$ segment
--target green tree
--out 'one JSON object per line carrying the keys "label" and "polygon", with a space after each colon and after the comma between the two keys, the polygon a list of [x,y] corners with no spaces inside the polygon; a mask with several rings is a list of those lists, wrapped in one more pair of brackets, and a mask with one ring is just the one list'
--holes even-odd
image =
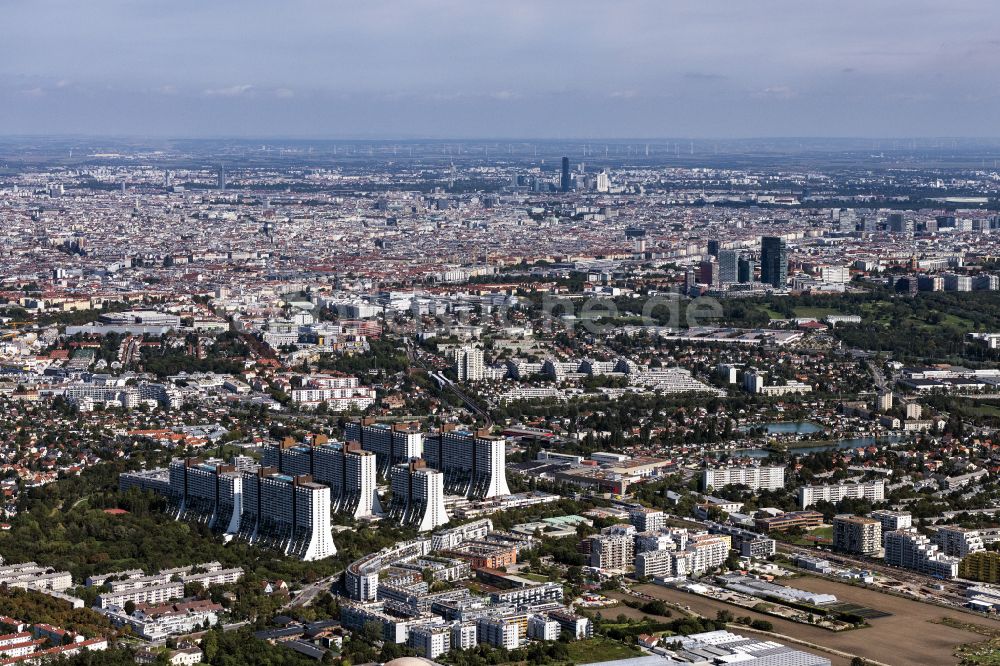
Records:
{"label": "green tree", "polygon": [[201,647],[204,653],[205,660],[211,663],[218,653],[219,647],[218,637],[215,631],[209,631],[204,636],[201,643]]}
{"label": "green tree", "polygon": [[373,621],[369,621],[364,624],[361,634],[364,640],[370,643],[374,643],[377,641],[381,641],[383,637],[382,627],[380,623]]}

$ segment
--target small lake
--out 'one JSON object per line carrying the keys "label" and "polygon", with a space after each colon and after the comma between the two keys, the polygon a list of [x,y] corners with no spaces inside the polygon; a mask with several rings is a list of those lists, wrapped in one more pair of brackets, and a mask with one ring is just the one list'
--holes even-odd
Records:
{"label": "small lake", "polygon": [[[823,426],[813,422],[804,421],[802,422],[782,422],[766,424],[765,429],[768,434],[813,434],[824,430]],[[748,429],[752,429],[760,426],[749,426]]]}
{"label": "small lake", "polygon": [[[838,440],[812,446],[796,447],[788,449],[788,453],[794,455],[804,455],[824,451],[864,448],[870,445],[878,443],[896,443],[903,439],[898,435],[890,435],[883,437],[866,437]],[[762,448],[754,448],[728,452],[732,455],[737,456],[755,458],[765,458],[772,452]]]}
{"label": "small lake", "polygon": [[737,428],[737,432],[748,433],[762,427],[767,434],[800,434],[804,435],[809,434],[813,434],[824,430],[823,426],[814,422],[806,421],[798,422],[777,422],[773,423],[748,425]]}
{"label": "small lake", "polygon": [[[792,454],[809,454],[824,451],[863,448],[876,443],[897,443],[903,438],[899,435],[889,435],[882,437],[867,437],[844,439],[820,443],[813,446],[791,447],[787,450]],[[768,435],[811,435],[825,431],[824,425],[809,421],[789,421],[763,424],[756,424],[739,427],[738,431],[746,433],[763,427]],[[757,458],[765,458],[772,452],[764,448],[752,448],[740,450],[717,450],[713,453],[729,453],[734,456]]]}

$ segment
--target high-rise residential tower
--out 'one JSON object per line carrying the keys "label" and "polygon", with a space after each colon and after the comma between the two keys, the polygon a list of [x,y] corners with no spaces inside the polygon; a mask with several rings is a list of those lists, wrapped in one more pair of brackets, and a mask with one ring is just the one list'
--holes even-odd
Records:
{"label": "high-rise residential tower", "polygon": [[481,381],[485,377],[484,355],[482,349],[472,346],[465,346],[455,350],[455,363],[458,380],[463,382],[472,381]]}
{"label": "high-rise residential tower", "polygon": [[377,459],[377,473],[382,476],[388,476],[392,465],[422,457],[424,445],[424,434],[420,431],[417,423],[398,423],[392,425],[377,423],[372,418],[345,423],[345,436],[350,441],[357,441],[364,450],[374,453]]}
{"label": "high-rise residential tower", "polygon": [[472,432],[461,430],[446,428],[427,436],[424,446],[424,459],[430,466],[443,472],[446,493],[478,498],[486,498],[510,494],[506,478],[506,458],[505,441],[484,431]]}
{"label": "high-rise residential tower", "polygon": [[356,518],[363,518],[381,514],[381,506],[376,490],[376,454],[363,450],[358,442],[330,442],[325,435],[314,435],[311,443],[299,444],[289,438],[281,443],[265,447],[263,454],[263,465],[276,468],[279,473],[291,475],[310,475],[316,482],[329,486],[333,510],[339,513],[346,513]]}
{"label": "high-rise residential tower", "polygon": [[396,519],[405,524],[414,526],[420,531],[428,531],[448,522],[449,518],[444,505],[444,477],[441,472],[427,467],[425,461],[417,458],[409,462],[393,466],[391,476],[392,500],[388,510],[389,517]]}
{"label": "high-rise residential tower", "polygon": [[243,510],[239,536],[253,543],[279,550],[287,555],[308,561],[326,558],[336,554],[330,523],[330,487],[315,482],[309,475],[291,476],[277,472],[273,467],[243,472]]}
{"label": "high-rise residential tower", "polygon": [[203,461],[197,458],[172,460],[169,466],[170,492],[174,514],[179,519],[204,524],[216,532],[233,534],[238,530],[242,508],[242,477],[235,467],[223,464],[220,460]]}

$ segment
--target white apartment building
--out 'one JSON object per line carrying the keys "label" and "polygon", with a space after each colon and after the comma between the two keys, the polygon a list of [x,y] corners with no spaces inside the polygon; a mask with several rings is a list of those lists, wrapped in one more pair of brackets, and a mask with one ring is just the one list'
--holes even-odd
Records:
{"label": "white apartment building", "polygon": [[646,550],[684,550],[688,544],[689,533],[686,528],[663,528],[659,533],[638,533],[636,536],[636,552],[642,552]]}
{"label": "white apartment building", "polygon": [[181,576],[183,583],[196,583],[201,585],[206,588],[216,585],[222,585],[235,583],[243,578],[244,572],[241,567],[223,569],[201,573],[186,574]]}
{"label": "white apartment building", "polygon": [[307,378],[303,388],[291,389],[290,396],[292,401],[304,407],[315,407],[324,402],[328,405],[330,410],[337,412],[344,411],[353,407],[363,411],[373,404],[376,396],[373,388],[360,385],[356,377],[338,377],[322,375],[314,375]]}
{"label": "white apartment building", "polygon": [[584,616],[577,615],[568,611],[550,611],[548,616],[560,624],[561,631],[560,633],[564,632],[578,640],[589,638],[593,636],[593,624],[591,620]]}
{"label": "white apartment building", "polygon": [[692,535],[683,550],[652,550],[642,552],[635,556],[636,576],[641,577],[668,577],[696,575],[723,564],[729,556],[731,541],[727,536],[701,534]]}
{"label": "white apartment building", "polygon": [[263,462],[265,466],[277,469],[279,473],[295,476],[309,475],[317,482],[329,487],[333,509],[339,513],[346,513],[355,518],[365,518],[382,514],[382,510],[376,487],[377,483],[376,454],[363,450],[357,442],[330,442],[325,435],[314,435],[311,442],[300,445],[289,439],[279,444],[264,447]]}
{"label": "white apartment building", "polygon": [[121,580],[132,578],[140,578],[146,575],[142,569],[132,569],[121,571],[113,572],[102,574],[97,574],[90,576],[85,579],[85,585],[89,587],[100,587],[111,578],[115,578]]}
{"label": "white apartment building", "polygon": [[458,622],[451,626],[451,643],[452,649],[457,649],[468,650],[478,645],[478,632],[476,622]]}
{"label": "white apartment building", "polygon": [[[161,641],[173,635],[184,634],[199,630],[207,621],[209,625],[215,625],[218,621],[217,613],[209,610],[189,610],[183,613],[171,612],[161,615],[151,616],[141,611],[137,611],[132,615],[128,615],[123,608],[117,606],[104,609],[105,615],[117,626],[129,625],[136,635],[148,641]],[[201,654],[199,650],[199,661],[193,663],[200,663]]]}
{"label": "white apartment building", "polygon": [[471,346],[465,346],[455,350],[455,367],[459,382],[482,381],[485,376],[484,354],[482,349]]}
{"label": "white apartment building", "polygon": [[409,628],[408,645],[417,650],[424,658],[432,660],[451,650],[451,628],[445,625],[422,625]]}
{"label": "white apartment building", "polygon": [[429,531],[450,521],[444,502],[444,475],[439,471],[428,468],[423,460],[416,459],[406,463],[401,463],[393,466],[391,476],[392,500],[389,508],[388,515],[404,524],[415,526],[420,531]]}
{"label": "white apartment building", "polygon": [[732,540],[732,547],[740,552],[740,556],[761,559],[769,557],[776,553],[776,544],[775,540],[758,533],[733,525],[709,522],[709,533],[728,535]]}
{"label": "white apartment building", "polygon": [[610,189],[610,179],[608,174],[606,171],[602,171],[596,175],[595,190],[601,193],[607,193]]}
{"label": "white apartment building", "polygon": [[552,386],[539,386],[519,385],[500,393],[497,397],[498,403],[503,404],[525,400],[530,400],[557,399],[563,401],[569,399],[569,393],[565,390]]}
{"label": "white apartment building", "polygon": [[845,266],[838,266],[831,265],[820,268],[820,277],[823,282],[843,284],[850,281],[850,270]]}
{"label": "white apartment building", "polygon": [[947,291],[962,291],[967,292],[973,290],[973,280],[972,276],[953,274],[955,273],[947,273],[943,275],[944,283],[944,289]]}
{"label": "white apartment building", "polygon": [[635,527],[630,526],[614,526],[603,529],[601,534],[590,536],[590,566],[597,568],[623,570],[634,562]]}
{"label": "white apartment building", "polygon": [[630,379],[635,385],[644,387],[652,391],[659,391],[665,393],[677,393],[690,392],[724,394],[724,392],[694,378],[688,369],[676,367],[646,370],[636,373],[629,373]]}
{"label": "white apartment building", "polygon": [[666,526],[666,517],[663,511],[646,507],[633,507],[629,513],[629,519],[631,524],[635,527],[638,532],[645,532],[658,531]]}
{"label": "white apartment building", "polygon": [[846,483],[830,485],[811,485],[801,486],[798,490],[799,508],[805,509],[820,501],[826,501],[836,503],[848,498],[857,499],[866,499],[873,502],[882,501],[885,497],[885,481],[880,479],[875,481],[856,483]]}
{"label": "white apartment building", "polygon": [[393,465],[423,456],[424,436],[416,423],[396,424],[392,425],[377,423],[372,418],[345,423],[345,436],[348,441],[358,441],[362,449],[375,453],[377,458],[377,472],[383,476],[388,476],[390,469]]}
{"label": "white apartment building", "polygon": [[24,656],[35,652],[36,648],[33,634],[29,632],[21,632],[0,636],[0,658],[14,658]]}
{"label": "white apartment building", "polygon": [[743,384],[746,391],[750,393],[762,393],[765,386],[765,377],[763,373],[755,371],[748,371],[744,373]]}
{"label": "white apartment building", "polygon": [[345,453],[345,464],[347,472],[347,482],[349,487],[357,489],[356,493],[358,497],[357,503],[349,502],[352,508],[351,515],[356,518],[365,518],[382,515],[381,503],[377,491],[377,463],[375,454],[358,448],[353,450],[349,444]]}
{"label": "white apartment building", "polygon": [[638,578],[671,577],[678,575],[676,553],[669,549],[643,551],[635,556],[635,573]]}
{"label": "white apartment building", "polygon": [[493,522],[488,518],[483,518],[450,529],[437,531],[432,536],[432,550],[446,550],[454,548],[464,541],[469,540],[483,540],[493,529]]}
{"label": "white apartment building", "polygon": [[170,491],[177,502],[175,512],[176,518],[203,524],[220,533],[233,534],[238,530],[242,508],[242,476],[236,468],[216,460],[203,461],[197,458],[175,459],[169,465]]}
{"label": "white apartment building", "polygon": [[862,318],[858,315],[829,315],[824,318],[824,321],[832,326],[843,323],[852,324],[861,324]]}
{"label": "white apartment building", "polygon": [[870,513],[870,517],[880,521],[882,526],[882,541],[884,547],[885,535],[889,532],[907,529],[912,527],[912,516],[909,512],[888,510],[877,510]]}
{"label": "white apartment building", "polygon": [[522,606],[553,602],[561,602],[563,598],[563,588],[561,583],[550,582],[494,592],[490,594],[491,602],[495,605],[510,604],[516,606]]}
{"label": "white apartment building", "polygon": [[528,637],[537,640],[553,641],[558,639],[561,632],[560,624],[554,620],[542,615],[533,615],[529,618],[528,625]]}
{"label": "white apartment building", "polygon": [[745,485],[754,490],[764,489],[773,490],[783,488],[785,481],[785,466],[760,466],[754,465],[752,466],[727,466],[703,470],[703,488],[721,488],[727,485],[734,484]]}
{"label": "white apartment building", "polygon": [[[727,559],[731,546],[731,539],[725,536],[701,534],[691,536],[684,551],[681,552],[684,561],[682,574],[687,575],[696,575],[723,564]],[[679,563],[678,570],[682,570]]]}
{"label": "white apartment building", "polygon": [[309,561],[336,555],[330,524],[331,506],[330,487],[314,482],[308,475],[294,477],[279,473],[269,467],[255,472],[243,472],[243,511],[239,536],[251,542],[281,550],[285,554]]}
{"label": "white apartment building", "polygon": [[380,571],[394,564],[409,562],[426,555],[432,550],[431,539],[423,538],[398,543],[393,546],[365,556],[349,564],[345,572],[345,587],[351,599],[366,601],[374,601],[377,597]]}
{"label": "white apartment building", "polygon": [[793,394],[810,393],[812,389],[811,385],[795,380],[789,380],[782,384],[767,385],[760,387],[759,393],[769,396],[779,396]]}
{"label": "white apartment building", "polygon": [[943,554],[961,559],[972,553],[984,551],[985,547],[982,537],[977,530],[967,529],[955,526],[940,526],[931,536],[931,541],[937,545]]}
{"label": "white apartment building", "polygon": [[168,582],[151,585],[143,587],[102,594],[97,597],[97,607],[106,608],[113,606],[124,607],[127,601],[131,601],[136,604],[148,604],[152,605],[161,604],[171,599],[180,598],[184,596],[184,587],[182,582]]}
{"label": "white apartment building", "polygon": [[511,650],[516,649],[519,644],[519,627],[517,622],[510,618],[486,616],[478,618],[477,623],[478,638],[480,643],[486,643],[495,647],[501,647]]}
{"label": "white apartment building", "polygon": [[450,494],[457,494],[480,499],[510,494],[506,478],[506,449],[505,440],[491,435],[485,431],[472,432],[454,429],[445,429],[424,438],[424,459],[430,467],[441,471],[445,476],[445,491]]}
{"label": "white apartment building", "polygon": [[383,640],[398,643],[407,643],[410,628],[425,624],[429,618],[404,619],[386,614],[384,602],[366,604],[346,603],[341,607],[341,621],[344,627],[356,631],[361,629],[371,621],[381,625]]}
{"label": "white apartment building", "polygon": [[40,566],[33,562],[22,563],[0,566],[0,583],[12,586],[24,586],[29,585],[36,588],[45,589],[61,592],[73,586],[71,573],[67,572],[54,571],[50,568]]}
{"label": "white apartment building", "polygon": [[939,552],[938,546],[932,543],[927,536],[920,534],[913,528],[909,528],[885,534],[885,548],[884,561],[888,565],[906,568],[930,575],[949,579],[957,577],[960,560]]}

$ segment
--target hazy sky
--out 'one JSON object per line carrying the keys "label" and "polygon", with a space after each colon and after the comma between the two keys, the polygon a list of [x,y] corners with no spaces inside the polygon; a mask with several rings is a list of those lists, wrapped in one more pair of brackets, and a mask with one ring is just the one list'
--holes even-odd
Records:
{"label": "hazy sky", "polygon": [[316,0],[0,0],[0,135],[29,133],[203,136],[363,137],[608,137],[905,136],[1000,136],[1000,2],[951,0],[691,0],[420,0],[339,2]]}

